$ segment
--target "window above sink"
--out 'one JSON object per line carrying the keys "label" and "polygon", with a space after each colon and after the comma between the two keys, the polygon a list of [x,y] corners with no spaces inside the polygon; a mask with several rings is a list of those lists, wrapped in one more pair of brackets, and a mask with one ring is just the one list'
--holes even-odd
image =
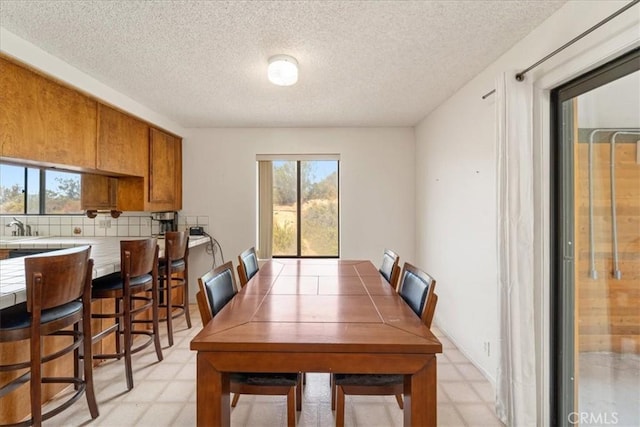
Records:
{"label": "window above sink", "polygon": [[0,163],[0,215],[49,214],[79,214],[83,213],[81,206],[81,175],[77,173],[40,168],[29,167]]}

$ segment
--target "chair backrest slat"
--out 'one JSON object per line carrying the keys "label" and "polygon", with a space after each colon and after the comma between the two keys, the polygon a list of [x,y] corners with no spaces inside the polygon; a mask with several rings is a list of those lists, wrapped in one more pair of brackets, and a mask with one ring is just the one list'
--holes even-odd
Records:
{"label": "chair backrest slat", "polygon": [[199,290],[196,294],[196,299],[201,318],[203,326],[207,324],[211,319],[212,321],[211,309],[208,305],[206,298],[202,291]]}
{"label": "chair backrest slat", "polygon": [[434,292],[431,297],[431,301],[428,304],[426,308],[425,320],[424,321],[425,325],[430,329],[434,317],[436,305],[438,300],[438,295]]}

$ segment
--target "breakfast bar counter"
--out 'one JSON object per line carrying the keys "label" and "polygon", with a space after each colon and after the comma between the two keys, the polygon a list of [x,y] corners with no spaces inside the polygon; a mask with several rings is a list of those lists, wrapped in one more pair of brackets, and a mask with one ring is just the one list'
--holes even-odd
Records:
{"label": "breakfast bar counter", "polygon": [[[10,237],[4,240],[0,236],[0,250],[34,250],[49,251],[87,245],[91,245],[91,256],[94,260],[93,278],[101,277],[115,272],[120,271],[120,240],[144,239],[148,237],[53,237],[35,236],[33,237]],[[10,307],[26,300],[24,256],[0,260],[0,308]],[[30,411],[29,387],[22,387],[0,399],[0,424],[14,423],[29,415]],[[13,360],[17,361],[28,360],[30,348],[28,340],[0,344],[0,357],[4,360]],[[72,359],[68,356],[46,363],[42,367],[44,375],[58,375],[65,372],[71,373],[73,369]],[[63,389],[65,385],[44,383],[42,393],[43,402],[49,400]],[[93,345],[95,353],[103,353],[105,349],[112,350],[115,346],[115,338],[111,336]],[[48,337],[43,340],[43,345],[49,352],[56,351],[63,347],[64,341],[54,341],[60,337]],[[113,301],[93,301],[92,312],[113,311]],[[113,319],[92,319],[93,332],[101,330],[113,323]],[[190,236],[189,248],[209,243],[209,238],[201,236]],[[13,379],[16,371],[0,373],[0,386]],[[160,253],[164,252],[164,239],[158,238]]]}
{"label": "breakfast bar counter", "polygon": [[[32,237],[11,237],[4,239],[0,236],[0,249],[33,249],[54,250],[87,245],[91,245],[91,256],[94,260],[93,278],[101,277],[116,272],[120,270],[120,250],[119,241],[124,240],[144,239],[148,237],[68,237],[34,236]],[[26,293],[24,271],[24,257],[0,260],[0,309],[14,305],[26,300]],[[209,239],[203,236],[190,236],[189,241],[190,248],[208,243]],[[161,256],[164,248],[164,239],[158,237],[158,242],[160,249]]]}

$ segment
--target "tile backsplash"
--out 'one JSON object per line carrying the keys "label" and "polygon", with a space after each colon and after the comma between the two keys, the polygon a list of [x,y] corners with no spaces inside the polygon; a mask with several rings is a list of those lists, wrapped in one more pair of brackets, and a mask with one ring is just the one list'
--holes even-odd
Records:
{"label": "tile backsplash", "polygon": [[[32,235],[46,236],[109,237],[131,237],[148,236],[159,233],[159,225],[157,221],[153,221],[148,213],[142,212],[125,212],[118,218],[113,218],[107,214],[100,214],[95,218],[89,218],[84,215],[0,215],[0,236],[12,236],[12,232],[16,232],[18,227],[9,224],[13,221],[14,217],[26,225],[30,225]],[[201,226],[208,232],[209,216],[184,216],[178,213],[178,230],[182,230],[192,226]]]}

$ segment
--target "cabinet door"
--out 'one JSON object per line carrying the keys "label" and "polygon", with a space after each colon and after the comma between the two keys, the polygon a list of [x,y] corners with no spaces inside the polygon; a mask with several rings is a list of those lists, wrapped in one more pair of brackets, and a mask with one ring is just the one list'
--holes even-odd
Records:
{"label": "cabinet door", "polygon": [[150,157],[149,168],[149,187],[148,194],[149,208],[152,210],[177,210],[181,208],[182,200],[181,184],[182,176],[181,153],[181,139],[163,132],[157,129],[151,128],[149,150]]}
{"label": "cabinet door", "polygon": [[38,162],[44,165],[70,166],[74,169],[96,169],[96,102],[76,91],[49,80],[38,74],[0,57],[0,156],[17,160],[25,160]]}
{"label": "cabinet door", "polygon": [[131,116],[99,103],[98,111],[97,168],[102,171],[140,177],[146,176],[148,165],[148,151],[149,129],[147,124]]}
{"label": "cabinet door", "polygon": [[83,210],[94,210],[117,209],[117,186],[118,182],[116,178],[106,176],[90,174],[83,174],[81,178],[81,206]]}

